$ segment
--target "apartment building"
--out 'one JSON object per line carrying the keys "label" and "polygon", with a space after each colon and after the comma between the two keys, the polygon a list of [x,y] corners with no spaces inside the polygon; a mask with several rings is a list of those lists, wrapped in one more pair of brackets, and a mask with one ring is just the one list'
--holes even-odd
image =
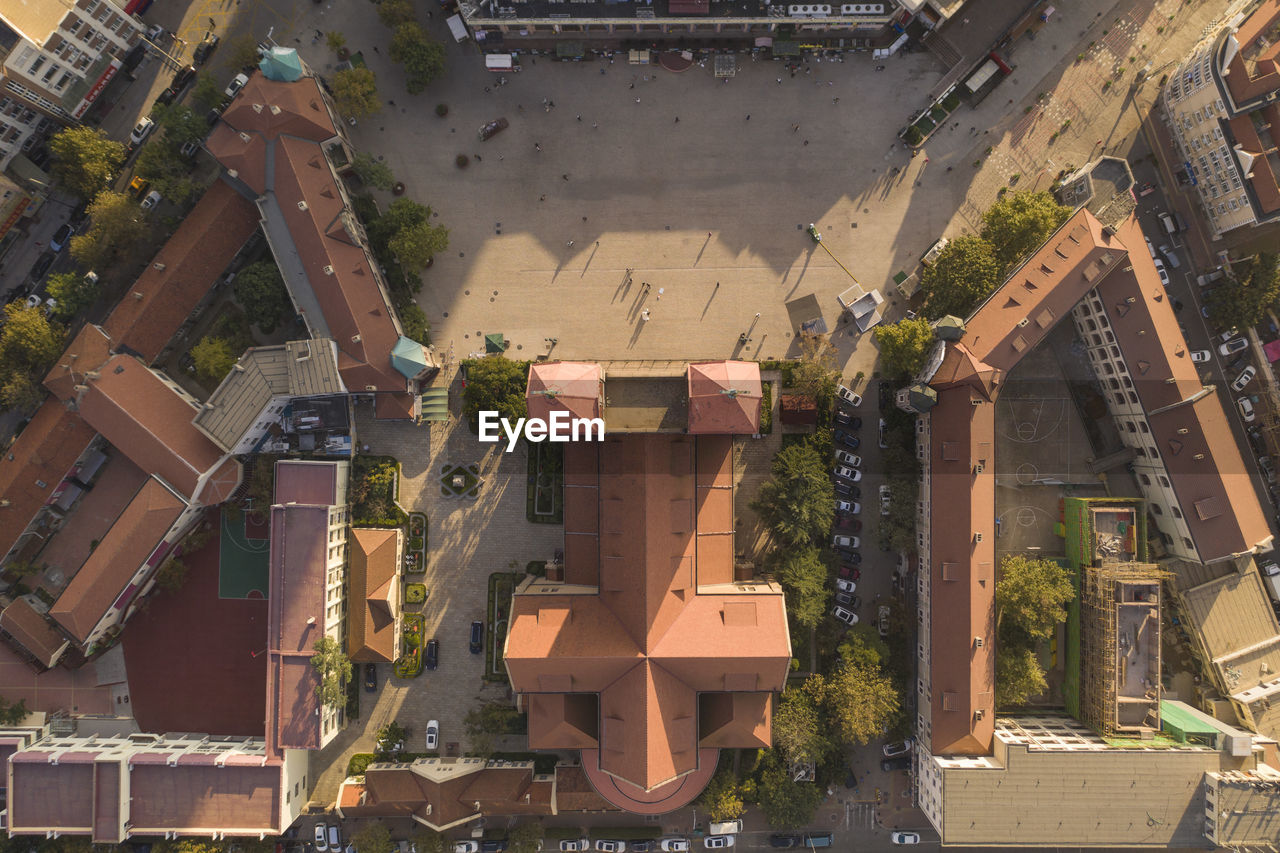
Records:
{"label": "apartment building", "polygon": [[37,2],[11,2],[0,4],[0,52],[4,77],[0,86],[0,170],[18,153],[31,148],[40,139],[64,125],[78,123],[122,66],[124,55],[142,36],[142,25],[115,0],[41,0]]}
{"label": "apartment building", "polygon": [[1266,0],[1246,13],[1247,2],[1235,2],[1225,15],[1225,24],[1202,38],[1175,70],[1171,71],[1161,97],[1164,116],[1177,147],[1181,163],[1171,165],[1184,183],[1194,186],[1206,221],[1214,238],[1235,229],[1280,218],[1280,104],[1275,100],[1280,88],[1280,1]]}

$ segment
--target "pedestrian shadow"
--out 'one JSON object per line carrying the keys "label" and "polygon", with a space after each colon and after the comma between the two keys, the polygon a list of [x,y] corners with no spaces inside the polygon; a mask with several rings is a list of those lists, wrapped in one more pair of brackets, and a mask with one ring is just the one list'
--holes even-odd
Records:
{"label": "pedestrian shadow", "polygon": [[583,267],[580,278],[585,277],[585,274],[591,263],[599,247],[598,241],[593,247]]}
{"label": "pedestrian shadow", "polygon": [[629,272],[624,272],[623,278],[619,283],[610,302],[617,302],[625,298],[630,291],[631,286],[633,282],[632,277]]}
{"label": "pedestrian shadow", "polygon": [[638,319],[643,310],[647,300],[647,293],[643,287],[638,290],[627,313],[628,320],[634,320]]}
{"label": "pedestrian shadow", "polygon": [[632,334],[627,345],[628,350],[634,348],[642,332],[644,327],[648,322],[638,315],[634,317],[634,325]]}
{"label": "pedestrian shadow", "polygon": [[706,250],[713,236],[709,233],[704,241],[703,245],[700,249],[693,263],[693,266],[697,266]]}
{"label": "pedestrian shadow", "polygon": [[710,306],[715,299],[720,285],[718,281],[706,303],[700,317],[700,320],[705,318]]}

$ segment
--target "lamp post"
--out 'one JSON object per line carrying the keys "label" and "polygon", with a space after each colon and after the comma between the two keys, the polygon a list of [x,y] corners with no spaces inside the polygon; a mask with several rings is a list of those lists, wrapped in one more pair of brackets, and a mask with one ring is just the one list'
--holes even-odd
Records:
{"label": "lamp post", "polygon": [[740,334],[740,343],[746,343],[752,340],[751,335],[761,315],[758,311],[755,315],[752,323],[748,330]]}

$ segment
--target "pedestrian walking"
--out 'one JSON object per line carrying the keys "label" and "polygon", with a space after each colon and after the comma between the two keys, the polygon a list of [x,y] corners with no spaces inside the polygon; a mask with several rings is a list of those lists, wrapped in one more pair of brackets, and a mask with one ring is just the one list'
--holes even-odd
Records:
{"label": "pedestrian walking", "polygon": [[715,286],[714,290],[718,290],[720,283],[718,280],[715,285]]}
{"label": "pedestrian walking", "polygon": [[931,160],[927,157],[926,157],[923,162],[926,166],[930,161]]}
{"label": "pedestrian walking", "polygon": [[648,309],[644,309],[641,313],[641,317],[642,321],[647,323],[650,319],[650,313]]}
{"label": "pedestrian walking", "polygon": [[707,237],[709,240],[712,236],[712,233],[713,232],[709,231],[707,233]]}
{"label": "pedestrian walking", "polygon": [[639,104],[641,100],[639,97],[636,97],[635,99],[635,103]]}
{"label": "pedestrian walking", "polygon": [[799,124],[795,124],[794,126],[793,124],[793,133],[799,132],[798,131],[800,126]]}
{"label": "pedestrian walking", "polygon": [[745,118],[746,121],[749,121],[751,117],[750,113],[749,115],[748,113]]}
{"label": "pedestrian walking", "polygon": [[782,81],[782,79],[781,77],[777,77],[776,80],[777,84],[781,85]]}
{"label": "pedestrian walking", "polygon": [[[583,216],[582,219],[583,222],[587,222],[588,221],[588,217],[587,216]],[[598,246],[598,242],[597,240],[597,244]]]}
{"label": "pedestrian walking", "polygon": [[598,129],[598,123],[593,122],[592,126],[593,130]]}
{"label": "pedestrian walking", "polygon": [[833,105],[838,105],[839,99],[839,97],[834,97],[833,100]]}
{"label": "pedestrian walking", "polygon": [[389,105],[394,107],[395,105],[395,101],[393,100],[388,100],[388,103]]}
{"label": "pedestrian walking", "polygon": [[582,117],[579,113],[576,117],[577,122],[581,122],[582,121]]}
{"label": "pedestrian walking", "polygon": [[487,94],[491,93],[491,90],[489,86],[485,86],[483,90],[485,94]]}
{"label": "pedestrian walking", "polygon": [[374,45],[374,52],[380,55],[380,50],[379,50],[377,45]]}
{"label": "pedestrian walking", "polygon": [[632,81],[629,86],[629,90],[630,89],[634,90],[635,86],[635,82],[633,81]]}
{"label": "pedestrian walking", "polygon": [[678,123],[680,120],[678,116],[676,116],[673,123]]}
{"label": "pedestrian walking", "polygon": [[542,150],[540,143],[536,142],[535,141],[534,147],[536,152],[541,152]]}
{"label": "pedestrian walking", "polygon": [[504,155],[500,154],[499,153],[498,158],[500,161],[504,160]]}
{"label": "pedestrian walking", "polygon": [[562,175],[563,180],[567,182],[569,179],[569,175],[566,173]]}
{"label": "pedestrian walking", "polygon": [[573,240],[569,240],[566,245],[571,248],[574,244]]}
{"label": "pedestrian walking", "polygon": [[809,140],[805,139],[803,142],[804,147],[809,145]]}
{"label": "pedestrian walking", "polygon": [[546,198],[546,194],[542,194],[539,199],[540,202],[545,202]]}
{"label": "pedestrian walking", "polygon": [[483,160],[482,159],[481,155],[477,154],[475,156],[474,154],[476,162],[480,162]]}

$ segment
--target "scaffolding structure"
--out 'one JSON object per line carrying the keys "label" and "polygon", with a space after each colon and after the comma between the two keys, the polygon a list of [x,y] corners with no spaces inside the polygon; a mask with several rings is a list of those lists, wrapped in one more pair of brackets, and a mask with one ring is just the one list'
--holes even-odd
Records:
{"label": "scaffolding structure", "polygon": [[1106,562],[1084,567],[1081,582],[1081,718],[1104,736],[1147,736],[1160,729],[1161,659],[1160,636],[1161,582],[1172,575],[1154,564],[1137,562]]}

